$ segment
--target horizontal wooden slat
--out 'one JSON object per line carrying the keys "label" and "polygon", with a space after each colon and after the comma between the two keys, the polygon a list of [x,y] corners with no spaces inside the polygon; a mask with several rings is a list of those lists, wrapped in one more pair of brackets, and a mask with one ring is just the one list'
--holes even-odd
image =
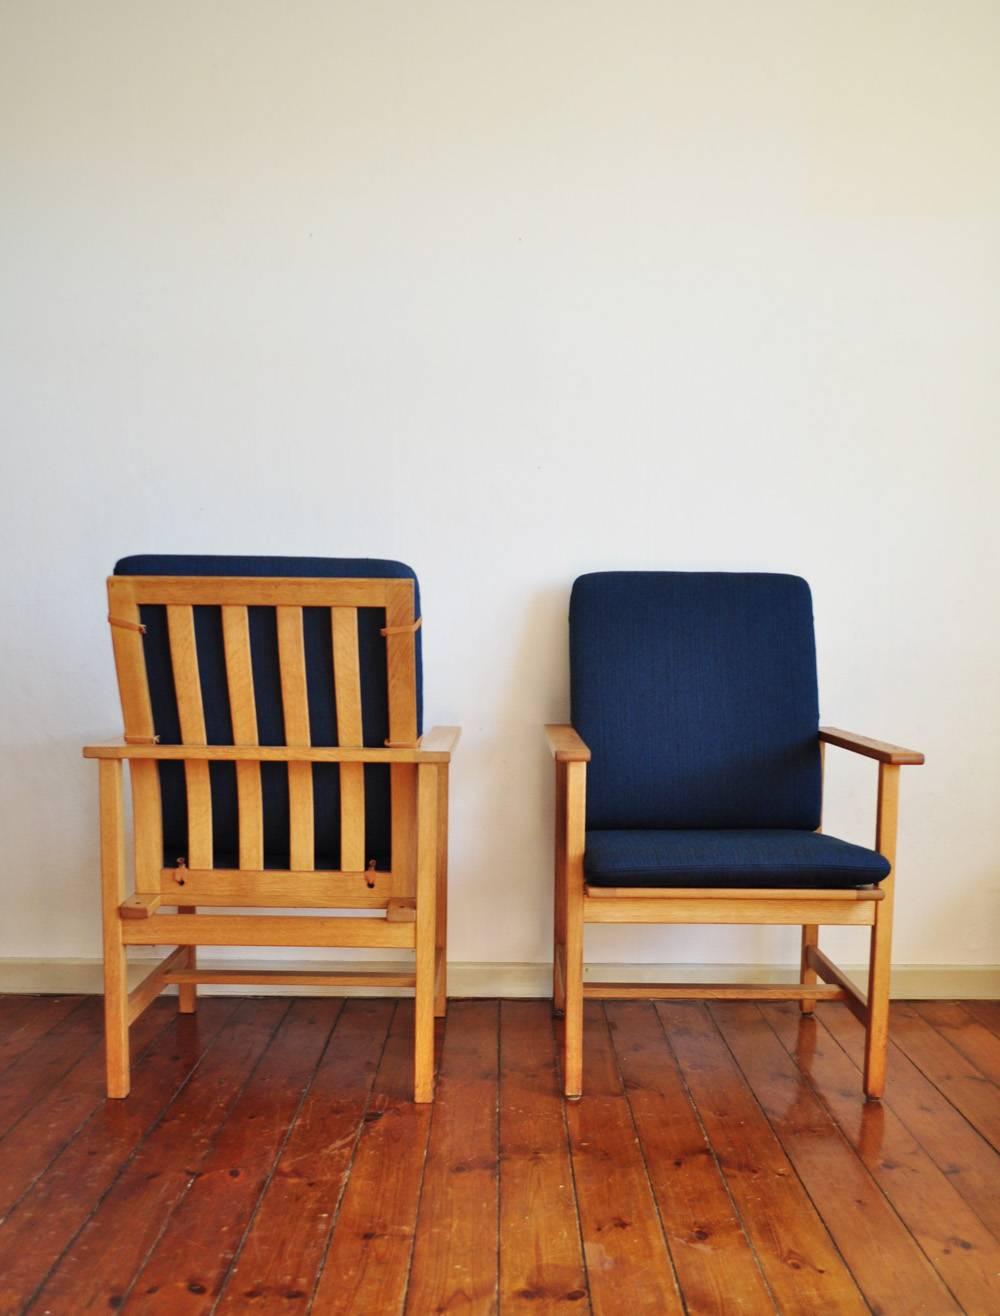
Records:
{"label": "horizontal wooden slat", "polygon": [[85,746],[82,756],[89,759],[117,759],[179,761],[190,760],[268,762],[342,762],[397,764],[446,763],[450,761],[450,752],[441,750],[424,750],[419,747],[384,748],[380,747],[346,748],[334,746],[244,746],[222,745],[194,746],[163,744],[144,745],[110,742]]}
{"label": "horizontal wooden slat", "polygon": [[878,887],[837,890],[806,888],[779,889],[775,888],[710,888],[698,887],[680,888],[608,887],[587,885],[584,890],[587,896],[594,899],[651,899],[668,903],[675,899],[729,900],[768,900],[867,901],[878,901],[884,898],[884,891]]}
{"label": "horizontal wooden slat", "polygon": [[804,985],[799,983],[765,984],[756,983],[740,984],[710,984],[596,983],[584,983],[584,997],[590,999],[677,1000],[748,1000],[781,1001],[807,999],[827,1001],[844,1000],[846,993],[842,988],[821,984]]}
{"label": "horizontal wooden slat", "polygon": [[169,904],[293,908],[384,908],[392,893],[392,874],[385,872],[346,873],[335,871],[293,872],[289,870],[181,870],[169,868],[161,871],[161,901]]}
{"label": "horizontal wooden slat", "polygon": [[159,994],[167,984],[167,974],[186,959],[189,950],[185,947],[179,947],[154,967],[138,986],[129,993],[128,1000],[129,1023],[133,1022]]}
{"label": "horizontal wooden slat", "polygon": [[111,579],[126,582],[118,591],[138,603],[181,605],[246,606],[385,607],[387,589],[400,582],[373,578],[338,578],[322,579],[267,577],[254,578],[234,577],[177,577],[138,576]]}
{"label": "horizontal wooden slat", "polygon": [[415,974],[411,971],[392,972],[386,971],[330,971],[243,970],[237,969],[214,970],[198,969],[180,969],[172,971],[166,980],[171,983],[193,983],[222,985],[301,986],[411,988],[415,986]]}
{"label": "horizontal wooden slat", "polygon": [[812,899],[754,899],[738,898],[722,899],[700,896],[696,898],[624,898],[615,900],[584,898],[584,922],[589,923],[719,924],[820,925],[826,924],[869,925],[873,924],[875,905],[871,902]]}
{"label": "horizontal wooden slat", "polygon": [[868,1014],[867,997],[828,956],[815,945],[809,945],[806,949],[807,964],[827,983],[836,985],[843,990],[845,1002],[854,1015],[863,1023],[867,1024]]}
{"label": "horizontal wooden slat", "polygon": [[383,918],[357,917],[326,917],[266,915],[156,915],[149,919],[121,922],[124,944],[143,945],[194,945],[380,947],[411,948],[415,945],[414,924],[387,921]]}

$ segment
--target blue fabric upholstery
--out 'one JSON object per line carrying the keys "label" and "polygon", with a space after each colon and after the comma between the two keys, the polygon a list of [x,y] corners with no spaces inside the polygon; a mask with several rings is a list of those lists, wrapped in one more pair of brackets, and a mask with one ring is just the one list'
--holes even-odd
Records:
{"label": "blue fabric upholstery", "polygon": [[587,832],[584,864],[587,883],[597,886],[644,887],[779,887],[849,888],[879,884],[889,873],[889,862],[879,853],[817,832],[786,829],[742,829],[738,830],[599,830]]}
{"label": "blue fabric upholstery", "polygon": [[[326,578],[414,578],[416,615],[420,616],[419,590],[413,570],[400,562],[373,559],[219,556],[140,555],[124,558],[115,565],[116,575],[267,576]],[[303,610],[311,736],[314,745],[337,745],[330,610],[308,607]],[[251,651],[260,744],[285,744],[274,608],[249,608]],[[233,743],[219,607],[195,607],[195,627],[208,741],[221,744]],[[359,608],[359,646],[364,744],[380,747],[388,735],[387,684],[383,609]],[[156,732],[164,744],[181,742],[170,660],[165,607],[144,605],[140,612],[147,629],[144,646]],[[316,868],[340,868],[339,768],[332,764],[313,764]],[[289,861],[289,818],[287,770],[283,764],[262,764],[265,866],[287,869]],[[214,855],[216,867],[238,867],[238,828],[235,765],[215,762],[211,766]],[[391,868],[389,770],[383,765],[365,765],[366,852],[381,871]],[[187,815],[183,765],[176,763],[160,764],[164,833],[164,861],[168,867],[187,854]],[[422,728],[421,635],[416,633],[418,733]]]}
{"label": "blue fabric upholstery", "polygon": [[789,575],[650,572],[610,572],[585,575],[574,583],[570,606],[571,721],[593,752],[588,771],[588,825],[597,831],[627,828],[787,828],[811,831],[820,824],[820,774],[816,667],[810,591],[804,580]]}

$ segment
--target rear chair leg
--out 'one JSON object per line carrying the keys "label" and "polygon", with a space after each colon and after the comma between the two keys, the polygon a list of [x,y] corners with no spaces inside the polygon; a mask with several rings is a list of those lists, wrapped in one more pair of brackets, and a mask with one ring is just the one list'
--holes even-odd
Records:
{"label": "rear chair leg", "polygon": [[442,1018],[447,1014],[447,918],[449,768],[446,763],[438,768],[438,798],[436,910],[435,1017]]}
{"label": "rear chair leg", "polygon": [[[197,983],[180,983],[178,987],[179,1005],[179,1014],[194,1014],[197,1009]],[[190,969],[195,969],[197,964],[197,951],[195,946],[189,946],[183,961],[183,967]],[[196,907],[178,907],[178,914],[195,914],[197,911]]]}
{"label": "rear chair leg", "polygon": [[108,1098],[124,1098],[129,1094],[130,1085],[128,994],[126,952],[122,934],[120,906],[125,897],[124,818],[121,761],[100,760],[100,833],[101,855],[104,1007],[106,1056],[106,1084]]}
{"label": "rear chair leg", "polygon": [[[800,982],[804,985],[812,985],[818,982],[818,974],[809,966],[808,957],[809,947],[818,947],[819,929],[818,925],[803,925],[801,943],[801,961]],[[802,997],[800,1001],[800,1006],[802,1014],[813,1014],[815,1001],[811,998]]]}

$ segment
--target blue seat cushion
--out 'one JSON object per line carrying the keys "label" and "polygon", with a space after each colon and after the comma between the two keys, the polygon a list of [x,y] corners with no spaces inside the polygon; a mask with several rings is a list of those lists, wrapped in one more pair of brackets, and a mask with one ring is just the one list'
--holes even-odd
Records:
{"label": "blue seat cushion", "polygon": [[635,828],[817,828],[820,820],[819,715],[811,595],[806,581],[791,575],[751,573],[603,572],[581,576],[574,584],[570,604],[570,662],[572,723],[592,751],[587,790],[588,821],[596,829]]}
{"label": "blue seat cushion", "polygon": [[[414,578],[416,616],[420,615],[419,587],[412,568],[400,562],[381,559],[202,555],[136,555],[119,560],[114,574],[131,576],[357,578]],[[250,642],[259,738],[261,745],[285,744],[275,612],[273,607],[249,607]],[[307,688],[312,744],[337,745],[330,610],[303,608]],[[220,608],[200,605],[193,610],[208,742],[214,744],[233,744]],[[364,745],[380,747],[388,735],[388,705],[384,609],[360,608],[358,618]],[[164,606],[143,605],[140,616],[147,629],[143,640],[155,730],[163,744],[177,744],[181,739]],[[289,867],[289,807],[286,766],[278,762],[261,764],[265,868]],[[316,868],[340,868],[339,767],[334,764],[313,764]],[[238,867],[238,806],[234,763],[211,763],[214,865],[221,868]],[[391,808],[389,768],[369,763],[364,769],[366,853],[383,872],[391,867]],[[165,867],[188,855],[186,795],[182,763],[160,763]],[[415,634],[418,734],[421,728],[421,632]]]}
{"label": "blue seat cushion", "polygon": [[597,886],[628,887],[851,888],[879,884],[890,872],[889,862],[876,851],[812,831],[777,829],[737,829],[729,830],[595,830],[587,832],[584,865],[587,883]]}

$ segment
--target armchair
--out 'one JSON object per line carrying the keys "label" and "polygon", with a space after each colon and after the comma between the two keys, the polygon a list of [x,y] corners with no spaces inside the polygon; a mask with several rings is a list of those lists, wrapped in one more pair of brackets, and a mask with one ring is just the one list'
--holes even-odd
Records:
{"label": "armchair", "polygon": [[[843,1000],[866,1026],[864,1092],[875,1099],[884,1092],[900,766],[923,763],[923,754],[819,725],[811,595],[805,582],[797,577],[764,574],[607,572],[580,577],[574,584],[570,608],[571,724],[545,728],[556,769],[554,1007],[564,1015],[563,1080],[568,1098],[582,1093],[582,1010],[584,998],[799,1000],[804,1013],[821,1000]],[[584,983],[584,926],[597,923],[780,924],[801,926],[801,982],[789,984],[668,984]],[[822,757],[827,743],[873,758],[879,764],[876,845],[872,850],[821,833]],[[821,924],[861,925],[871,928],[868,991],[863,994],[818,947]]]}

